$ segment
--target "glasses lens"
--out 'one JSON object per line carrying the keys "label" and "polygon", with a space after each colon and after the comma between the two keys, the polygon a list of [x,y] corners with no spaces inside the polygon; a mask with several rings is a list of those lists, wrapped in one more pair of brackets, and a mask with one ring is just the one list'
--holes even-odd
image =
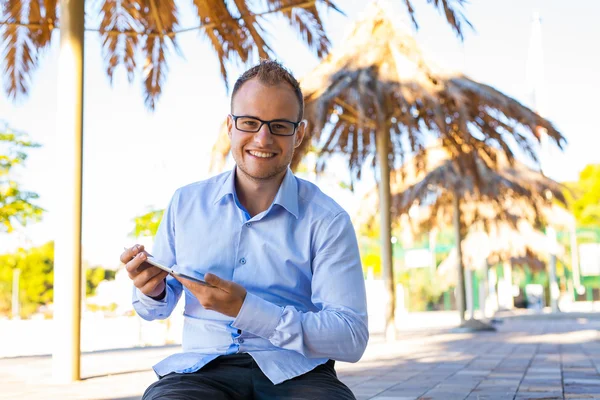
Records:
{"label": "glasses lens", "polygon": [[284,121],[275,121],[270,123],[271,133],[272,133],[276,135],[292,135],[294,132],[294,124]]}
{"label": "glasses lens", "polygon": [[240,117],[236,119],[236,128],[243,131],[252,132],[256,132],[260,129],[261,123],[259,120],[249,117]]}

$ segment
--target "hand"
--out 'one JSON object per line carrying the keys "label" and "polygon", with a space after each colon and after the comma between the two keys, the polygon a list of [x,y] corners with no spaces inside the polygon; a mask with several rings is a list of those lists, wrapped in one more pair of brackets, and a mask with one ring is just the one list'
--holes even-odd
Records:
{"label": "hand", "polygon": [[120,255],[120,261],[124,263],[130,279],[133,281],[134,286],[147,296],[152,297],[157,297],[165,290],[165,284],[166,272],[156,267],[144,262],[148,254],[144,249],[144,245],[136,245],[129,249],[127,249]]}
{"label": "hand", "polygon": [[215,287],[208,287],[181,277],[173,276],[194,295],[205,309],[212,310],[234,318],[238,315],[246,296],[247,292],[244,287],[236,283],[222,279],[213,274],[206,273],[204,280]]}

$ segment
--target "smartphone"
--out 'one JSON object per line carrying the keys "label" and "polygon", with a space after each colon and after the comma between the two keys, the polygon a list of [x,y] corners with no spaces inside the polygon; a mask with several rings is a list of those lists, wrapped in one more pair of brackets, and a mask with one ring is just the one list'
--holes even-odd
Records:
{"label": "smartphone", "polygon": [[165,271],[174,276],[180,277],[200,284],[209,287],[215,287],[209,284],[203,280],[182,273],[174,270],[172,267],[168,267],[163,264],[159,261],[154,258],[154,257],[147,255],[145,262],[157,267],[164,271]]}

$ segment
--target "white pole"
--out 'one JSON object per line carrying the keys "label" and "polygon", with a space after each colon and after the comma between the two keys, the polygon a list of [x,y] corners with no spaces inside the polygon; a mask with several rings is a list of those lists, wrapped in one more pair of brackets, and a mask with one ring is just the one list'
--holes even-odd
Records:
{"label": "white pole", "polygon": [[429,233],[429,240],[430,262],[430,268],[431,278],[435,277],[437,267],[436,250],[436,245],[437,229],[433,227]]}
{"label": "white pole", "polygon": [[84,53],[84,0],[60,0],[61,15],[60,26],[60,51],[58,73],[57,134],[62,152],[58,156],[57,164],[59,177],[57,190],[61,195],[56,204],[59,223],[56,228],[54,276],[54,324],[53,377],[58,384],[80,380],[81,267],[81,225],[83,118],[83,75]]}
{"label": "white pole", "polygon": [[577,294],[581,295],[585,293],[585,287],[581,285],[580,269],[579,260],[578,247],[576,227],[576,222],[573,216],[570,226],[570,235],[571,255],[572,267],[574,286]]}
{"label": "white pole", "polygon": [[507,261],[503,263],[504,283],[506,293],[504,293],[506,304],[505,302],[505,306],[509,309],[514,309],[514,300],[512,288],[513,288],[512,275],[512,266],[511,262]]}
{"label": "white pole", "polygon": [[552,226],[548,226],[546,230],[546,236],[547,234],[550,249],[549,268],[549,284],[550,290],[551,310],[555,313],[559,311],[558,305],[559,291],[559,287],[557,282],[556,265],[557,258],[556,254],[557,252],[556,248],[558,247],[556,236],[556,232]]}
{"label": "white pole", "polygon": [[466,306],[469,320],[474,319],[474,304],[473,281],[473,274],[471,268],[467,267],[464,269],[465,281]]}

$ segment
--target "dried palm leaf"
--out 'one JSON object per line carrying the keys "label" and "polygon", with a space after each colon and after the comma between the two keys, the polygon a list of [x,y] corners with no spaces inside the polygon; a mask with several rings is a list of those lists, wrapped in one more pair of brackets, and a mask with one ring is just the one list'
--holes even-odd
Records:
{"label": "dried palm leaf", "polygon": [[[428,3],[432,4],[441,11],[443,11],[446,19],[459,37],[463,40],[463,30],[461,25],[463,22],[472,28],[471,24],[459,9],[468,1],[464,0],[427,0]],[[416,20],[414,8],[412,6],[411,0],[403,0],[406,6],[413,23],[417,29],[419,27]]]}
{"label": "dried palm leaf", "polygon": [[[438,138],[450,153],[457,156],[465,152],[476,151],[488,165],[494,165],[494,157],[485,157],[488,148],[499,148],[510,162],[513,158],[513,141],[533,162],[537,161],[536,152],[540,139],[537,133],[540,127],[546,129],[551,140],[561,148],[565,140],[552,124],[515,100],[488,85],[478,83],[463,75],[439,73],[436,67],[425,59],[413,38],[395,27],[383,11],[375,5],[362,21],[358,22],[344,44],[330,53],[325,60],[301,81],[306,103],[305,115],[310,127],[305,140],[312,140],[320,157],[319,164],[324,166],[329,155],[336,153],[350,140],[367,153],[362,158],[347,152],[351,175],[355,180],[368,159],[376,165],[374,138],[380,134],[390,135],[388,161],[396,166],[404,153],[421,154],[426,144],[426,132]],[[338,130],[327,129],[332,124],[339,124],[340,120],[356,127],[355,131],[346,130],[347,134],[357,135],[350,138],[339,134]],[[303,154],[303,146],[295,154],[292,166],[297,166]],[[425,158],[416,164],[421,169],[426,169]],[[435,6],[447,6],[448,2],[434,1]],[[382,129],[382,124],[390,129]]]}
{"label": "dried palm leaf", "polygon": [[29,90],[32,75],[37,67],[39,56],[49,45],[51,38],[51,32],[56,22],[56,0],[31,0],[27,1],[19,0],[6,0],[0,4],[0,21],[4,22],[0,27],[0,47],[4,65],[3,72],[5,90],[9,97],[15,99],[24,94]]}
{"label": "dried palm leaf", "polygon": [[[396,192],[392,196],[392,213],[394,217],[407,213],[413,205],[426,204],[435,204],[435,211],[430,216],[429,226],[448,221],[453,212],[452,195],[464,200],[462,214],[468,220],[464,221],[465,226],[473,225],[477,220],[484,219],[484,207],[488,208],[486,222],[503,221],[513,224],[519,219],[526,219],[536,226],[543,224],[546,219],[543,209],[551,206],[554,199],[565,205],[566,201],[563,193],[564,187],[550,179],[518,162],[509,163],[507,159],[497,155],[498,160],[494,167],[487,165],[485,161],[474,152],[454,157],[449,156],[445,161],[438,160],[439,165],[426,174],[420,173],[414,179],[419,181],[406,187],[398,186],[392,189]],[[416,167],[406,168],[412,173],[420,170]],[[440,193],[449,193],[451,196],[441,196]]]}

